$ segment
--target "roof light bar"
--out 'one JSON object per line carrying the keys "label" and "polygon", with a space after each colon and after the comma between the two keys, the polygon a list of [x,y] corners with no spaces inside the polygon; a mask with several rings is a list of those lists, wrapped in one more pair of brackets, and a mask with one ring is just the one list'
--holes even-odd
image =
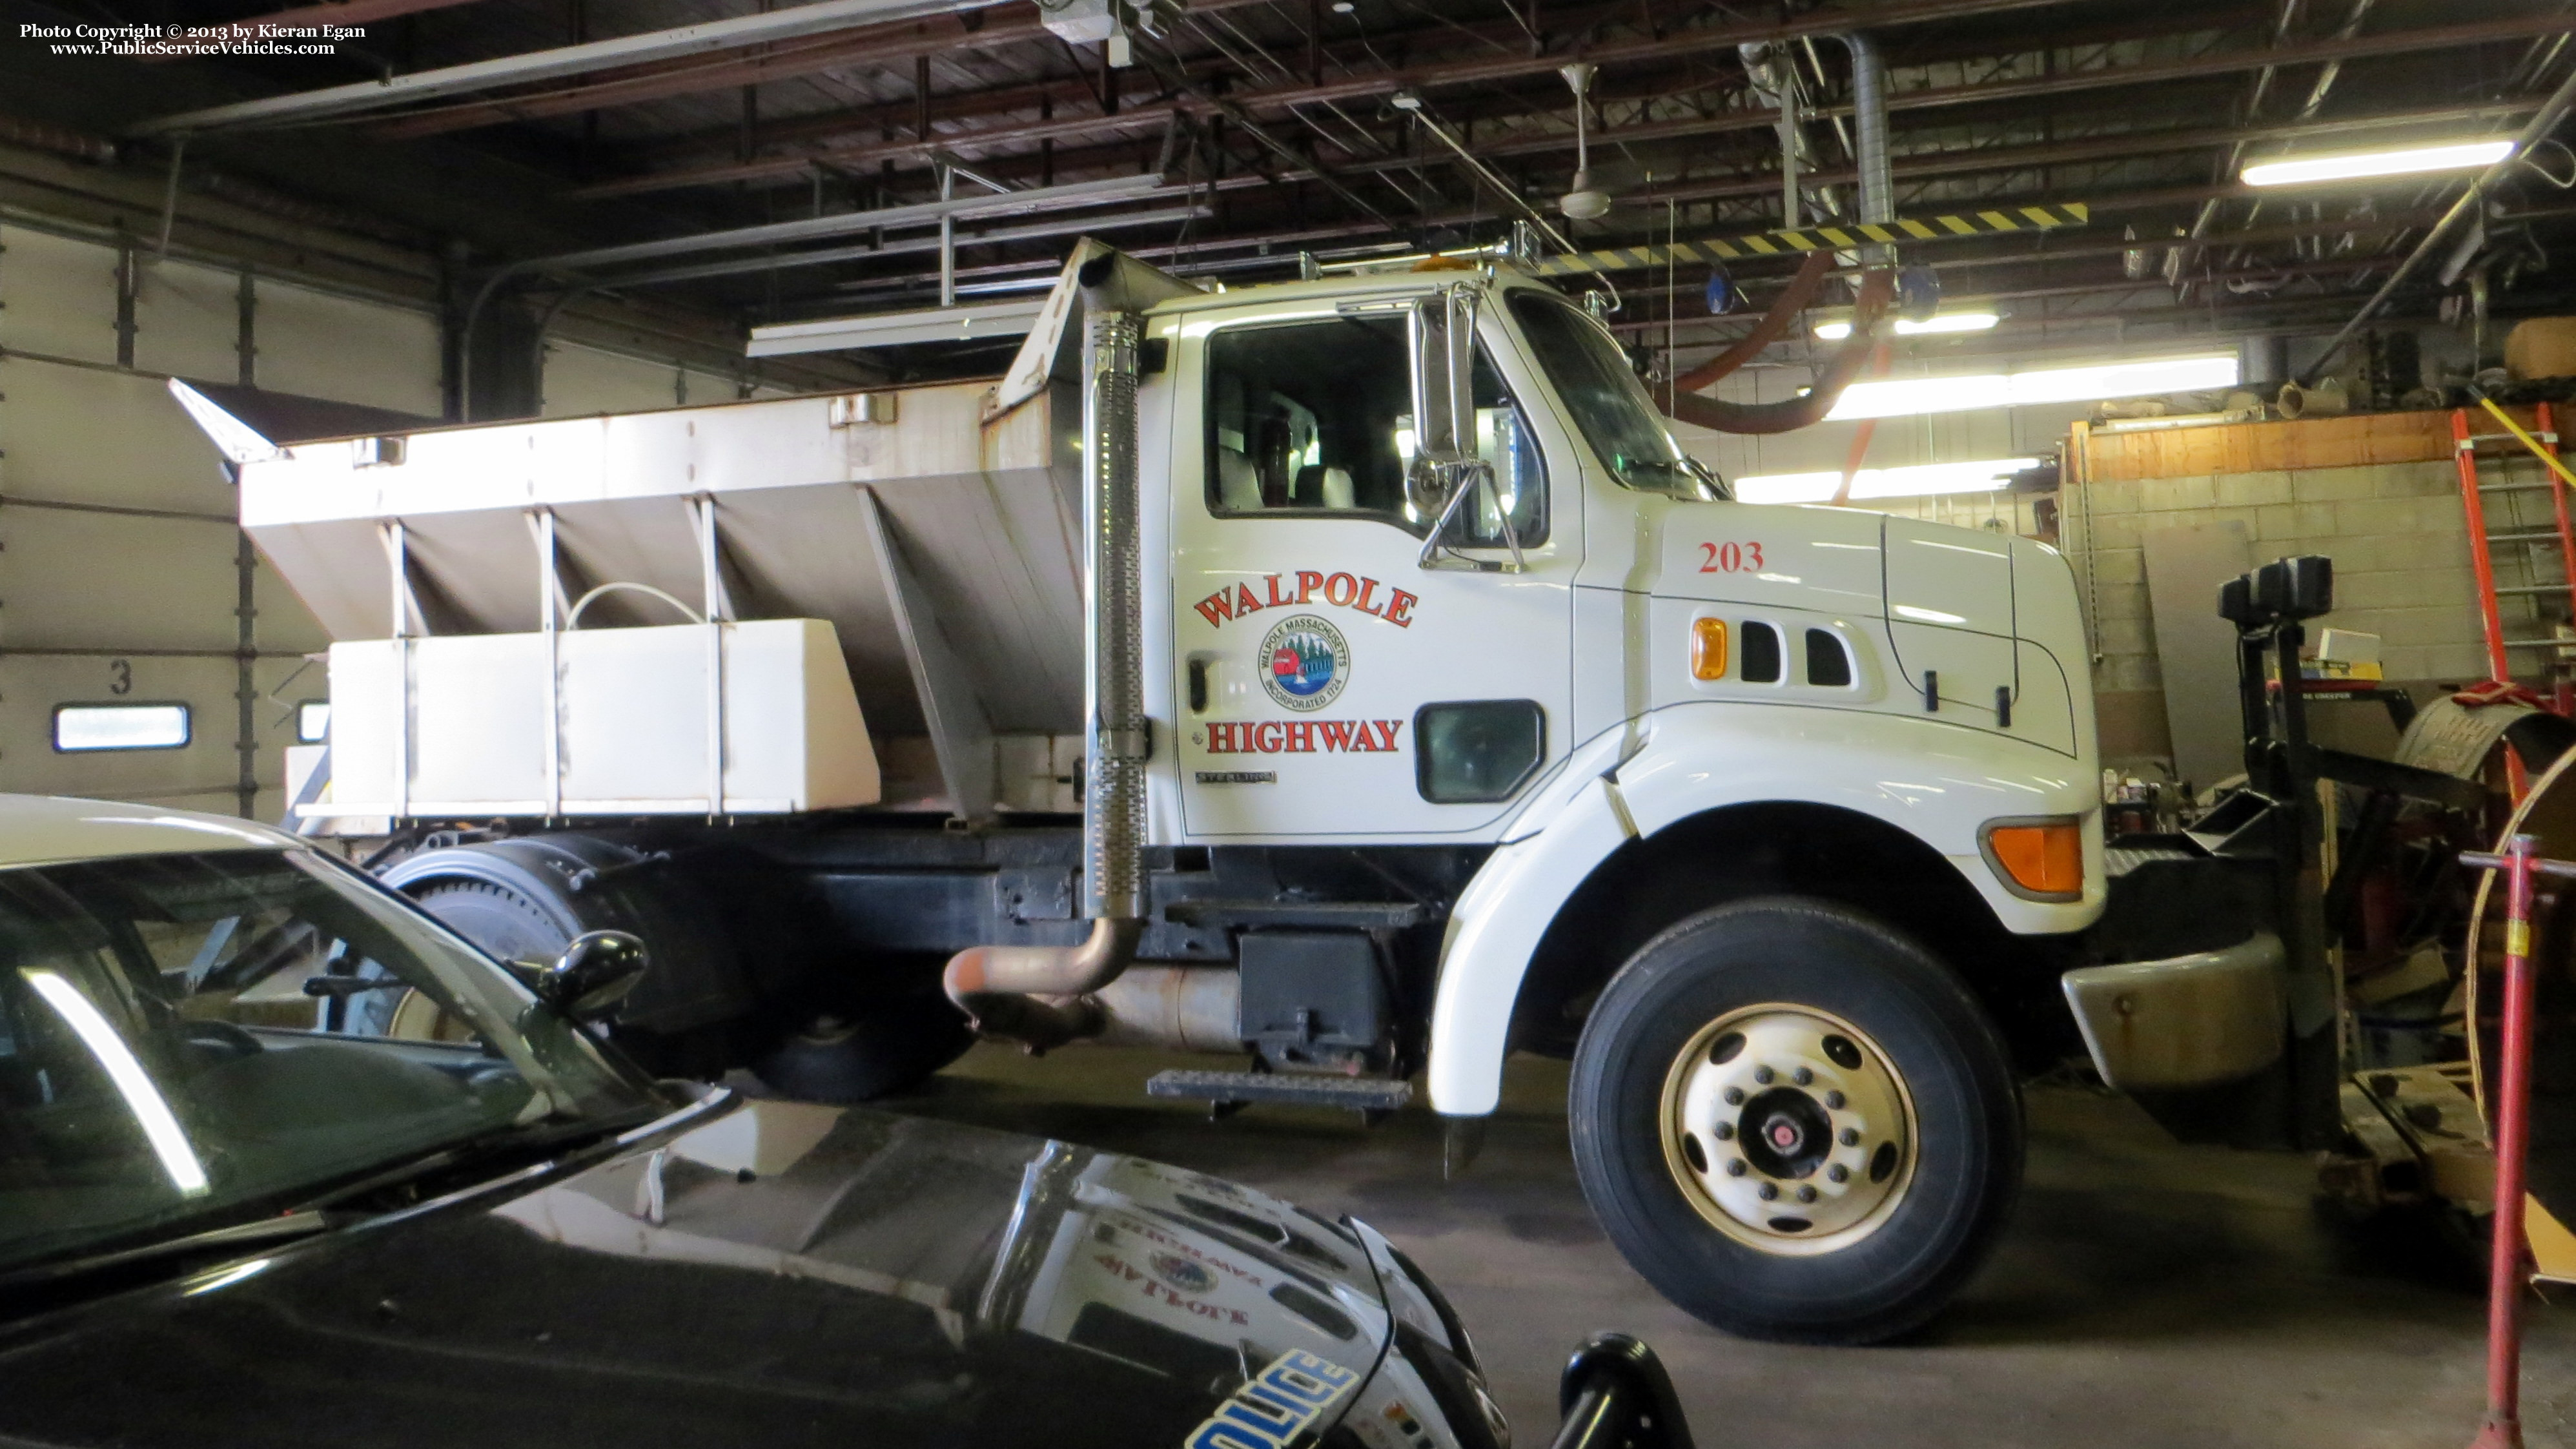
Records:
{"label": "roof light bar", "polygon": [[2484,168],[2501,160],[2513,150],[2514,142],[2508,138],[2383,150],[2287,158],[2247,165],[2240,173],[2240,181],[2253,186],[2292,185],[2376,177]]}

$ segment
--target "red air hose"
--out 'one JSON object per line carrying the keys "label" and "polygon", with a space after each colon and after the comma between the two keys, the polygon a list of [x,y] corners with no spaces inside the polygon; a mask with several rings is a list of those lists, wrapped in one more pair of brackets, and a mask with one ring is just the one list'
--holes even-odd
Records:
{"label": "red air hose", "polygon": [[1851,334],[1819,371],[1811,388],[1803,395],[1766,404],[1739,404],[1682,391],[1672,398],[1668,411],[1678,421],[1730,434],[1774,434],[1797,430],[1821,421],[1867,364],[1876,343],[1875,328],[1894,294],[1894,274],[1891,268],[1866,272],[1853,313]]}

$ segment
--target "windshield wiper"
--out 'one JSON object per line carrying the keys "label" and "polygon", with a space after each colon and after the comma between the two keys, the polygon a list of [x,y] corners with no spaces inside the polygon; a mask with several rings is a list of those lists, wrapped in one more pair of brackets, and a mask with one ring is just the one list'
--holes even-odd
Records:
{"label": "windshield wiper", "polygon": [[334,1206],[498,1156],[543,1156],[560,1149],[577,1148],[638,1125],[638,1116],[652,1109],[641,1107],[608,1117],[567,1120],[545,1119],[523,1126],[503,1126],[457,1141],[338,1188],[303,1205],[306,1210],[327,1210]]}
{"label": "windshield wiper", "polygon": [[318,998],[343,998],[378,990],[410,989],[410,983],[399,977],[364,977],[323,975],[306,978],[301,987],[304,996]]}
{"label": "windshield wiper", "polygon": [[195,1232],[120,1249],[42,1263],[0,1275],[0,1288],[56,1282],[107,1269],[130,1266],[168,1258],[253,1247],[314,1236],[362,1219],[363,1214],[303,1210]]}

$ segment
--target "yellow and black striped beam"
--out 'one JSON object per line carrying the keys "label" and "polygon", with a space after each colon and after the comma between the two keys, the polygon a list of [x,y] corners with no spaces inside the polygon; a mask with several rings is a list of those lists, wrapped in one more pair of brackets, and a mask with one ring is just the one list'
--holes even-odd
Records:
{"label": "yellow and black striped beam", "polygon": [[2087,225],[2090,207],[2082,203],[2024,205],[1876,224],[1855,223],[1776,230],[1740,236],[1572,253],[1543,260],[1533,268],[1539,277],[1660,267],[1670,262],[1707,263],[1791,256],[1823,249],[1843,250],[1867,245],[2025,232]]}

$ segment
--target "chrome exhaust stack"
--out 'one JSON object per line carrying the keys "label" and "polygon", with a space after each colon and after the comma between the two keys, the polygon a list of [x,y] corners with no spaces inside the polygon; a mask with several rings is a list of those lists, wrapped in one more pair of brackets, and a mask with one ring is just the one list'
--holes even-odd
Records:
{"label": "chrome exhaust stack", "polygon": [[1143,312],[1159,302],[1196,293],[1186,284],[1115,250],[1103,250],[1075,272],[1086,328],[1083,467],[1087,554],[1085,679],[1087,715],[1082,901],[1092,928],[1083,944],[1063,947],[976,946],[954,955],[943,971],[943,989],[984,1035],[1014,1039],[1038,1051],[1103,1030],[1106,1014],[1086,997],[1117,980],[1133,959],[1149,908],[1144,861],[1146,766],[1152,747],[1150,720],[1145,716],[1137,409]]}

